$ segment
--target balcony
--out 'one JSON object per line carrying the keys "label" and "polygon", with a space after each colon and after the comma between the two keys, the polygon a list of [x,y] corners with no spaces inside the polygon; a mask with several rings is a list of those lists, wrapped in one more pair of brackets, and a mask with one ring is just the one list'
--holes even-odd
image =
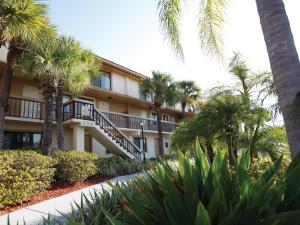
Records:
{"label": "balcony", "polygon": [[[9,106],[7,111],[6,116],[13,117],[29,119],[40,120],[44,120],[44,106],[42,101],[37,101],[33,100],[10,97],[9,100]],[[143,122],[145,131],[157,131],[158,127],[155,119],[146,118],[124,114],[106,112],[101,113],[112,122],[115,126],[119,128],[132,129],[141,130],[140,124]],[[93,111],[94,105],[86,102],[76,101],[69,101],[64,104],[63,112],[64,122],[71,119],[92,120],[94,119]],[[162,132],[173,132],[176,128],[176,123],[172,123],[167,121],[162,121]],[[55,113],[53,110],[53,118],[55,121]]]}
{"label": "balcony", "polygon": [[6,116],[22,118],[31,119],[35,119],[42,120],[44,117],[44,112],[43,114],[44,109],[43,102],[39,101],[24,99],[12,97],[10,97],[9,100],[8,105],[8,109],[6,113]]}
{"label": "balcony", "polygon": [[[109,112],[102,112],[103,116],[104,115],[111,121],[119,128],[136,129],[140,130],[141,129],[140,125],[142,121],[144,125],[144,130],[149,131],[157,131],[158,127],[157,126],[157,121],[154,119],[139,117],[126,114],[113,113]],[[175,130],[176,128],[176,123],[172,123],[167,121],[162,121],[162,131],[165,132],[171,132]]]}

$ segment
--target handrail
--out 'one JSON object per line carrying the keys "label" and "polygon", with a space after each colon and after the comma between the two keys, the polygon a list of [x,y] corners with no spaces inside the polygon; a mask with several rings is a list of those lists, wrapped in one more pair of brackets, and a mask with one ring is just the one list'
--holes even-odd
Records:
{"label": "handrail", "polygon": [[[128,114],[123,113],[113,112],[102,111],[101,113],[103,114],[118,115],[122,116],[127,117],[133,118],[146,120],[153,121],[157,121],[156,119],[144,117],[134,115]],[[167,123],[174,124],[176,125],[177,123],[172,122],[164,120],[161,120],[161,122]]]}
{"label": "handrail", "polygon": [[37,119],[42,120],[44,116],[43,114],[44,109],[43,106],[44,102],[36,100],[23,99],[14,97],[9,97],[8,106],[7,113],[6,111],[6,116],[33,119]]}
{"label": "handrail", "polygon": [[[158,131],[157,120],[153,119],[138,117],[136,117],[128,115],[122,115],[114,113],[107,112],[103,112],[103,116],[104,115],[112,121],[116,126],[120,128],[133,129],[138,129],[142,128],[140,127],[141,121],[144,125],[143,126],[144,130],[153,131]],[[177,125],[176,123],[162,121],[162,131],[165,132],[171,132],[175,130]]]}
{"label": "handrail", "polygon": [[120,131],[119,131],[117,127],[115,127],[113,123],[99,112],[94,108],[94,119],[96,123],[97,124],[105,131],[109,134],[113,136],[112,137],[116,139],[117,143],[118,141],[120,145],[125,148],[127,152],[131,153],[133,155],[138,159],[141,160],[141,155],[142,153],[137,146],[136,146]]}
{"label": "handrail", "polygon": [[110,136],[128,152],[138,159],[141,160],[142,153],[137,146],[134,145],[111,121],[99,112],[95,108],[93,104],[84,102],[76,101],[71,101],[73,102],[68,102],[64,104],[63,111],[63,115],[64,121],[74,118],[75,119],[91,120],[95,121],[96,125],[99,125],[101,129],[102,129]]}

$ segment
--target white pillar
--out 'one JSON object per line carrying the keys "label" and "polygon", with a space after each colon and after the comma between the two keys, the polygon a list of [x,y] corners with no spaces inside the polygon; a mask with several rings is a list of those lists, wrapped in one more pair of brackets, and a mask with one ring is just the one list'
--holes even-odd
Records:
{"label": "white pillar", "polygon": [[84,138],[85,136],[84,127],[80,126],[74,126],[73,129],[73,150],[84,151]]}

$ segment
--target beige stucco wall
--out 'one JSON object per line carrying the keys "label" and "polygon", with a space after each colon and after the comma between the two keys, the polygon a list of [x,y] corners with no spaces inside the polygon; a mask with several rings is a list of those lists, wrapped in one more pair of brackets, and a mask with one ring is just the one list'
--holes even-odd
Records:
{"label": "beige stucco wall", "polygon": [[128,89],[127,91],[128,95],[134,97],[139,98],[139,85],[138,81],[128,78]]}
{"label": "beige stucco wall", "polygon": [[125,94],[127,94],[127,90],[126,77],[124,76],[119,75],[115,73],[113,73],[112,75],[111,73],[112,90],[118,93]]}
{"label": "beige stucco wall", "polygon": [[109,105],[109,111],[112,112],[123,113],[127,113],[128,111],[128,105],[126,103],[116,102],[111,102]]}
{"label": "beige stucco wall", "polygon": [[108,112],[110,107],[109,104],[109,102],[100,100],[95,100],[96,108],[101,112]]}
{"label": "beige stucco wall", "polygon": [[142,116],[142,112],[141,108],[133,105],[130,105],[129,110],[129,114],[136,116],[140,116],[138,117]]}
{"label": "beige stucco wall", "polygon": [[[159,137],[156,135],[158,134],[145,132],[144,135],[145,139],[146,137],[147,147],[146,158],[156,158],[155,139]],[[165,154],[168,154],[170,147],[170,135],[168,134],[164,134],[163,137],[164,144],[164,148]],[[141,137],[141,135],[140,131],[136,131],[138,132],[123,132],[129,137],[130,141],[134,142],[133,141],[134,137]],[[168,148],[165,147],[165,143],[167,142],[168,144]]]}
{"label": "beige stucco wall", "polygon": [[105,146],[98,142],[96,139],[92,138],[92,152],[98,155],[99,156],[105,157],[106,155],[106,150]]}

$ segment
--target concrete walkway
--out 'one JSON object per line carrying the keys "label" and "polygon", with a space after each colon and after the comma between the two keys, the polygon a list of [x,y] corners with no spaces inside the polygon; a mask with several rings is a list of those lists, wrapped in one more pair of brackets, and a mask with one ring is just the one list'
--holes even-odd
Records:
{"label": "concrete walkway", "polygon": [[[26,223],[26,225],[35,225],[39,224],[43,221],[43,217],[47,219],[48,215],[56,217],[60,217],[62,215],[59,213],[67,214],[71,212],[74,202],[80,203],[81,197],[83,193],[88,196],[95,190],[101,191],[103,187],[105,189],[110,189],[110,188],[106,181],[98,184],[73,192],[51,199],[29,206],[15,211],[9,214],[10,220],[10,225],[16,225],[18,221],[20,225],[22,225],[24,220]],[[122,182],[134,179],[134,178],[140,174],[136,174],[134,175],[130,175],[118,177],[111,179],[110,181],[113,185],[117,182]],[[0,225],[7,225],[8,214],[0,216]]]}

